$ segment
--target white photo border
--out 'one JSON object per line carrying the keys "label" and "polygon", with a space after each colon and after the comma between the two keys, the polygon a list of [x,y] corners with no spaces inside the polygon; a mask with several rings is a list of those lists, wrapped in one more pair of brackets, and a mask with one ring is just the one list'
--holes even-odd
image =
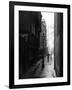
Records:
{"label": "white photo border", "polygon": [[[63,82],[67,82],[67,76],[68,78],[67,74],[68,76],[67,71],[68,73],[67,68],[67,51],[68,53],[67,49],[68,45],[67,47],[67,37],[68,39],[67,32],[67,27],[68,29],[67,21],[68,23],[67,16],[68,18],[67,13],[67,8],[58,8],[54,7],[56,8],[52,7],[41,7],[37,6],[39,7],[31,6],[23,6],[17,5],[15,6],[14,7],[14,85],[19,85],[34,84],[49,83],[54,83]],[[35,78],[31,79],[19,79],[19,56],[18,58],[19,52],[19,44],[18,46],[19,40],[18,38],[19,34],[19,13],[20,9],[22,11],[42,11],[46,12],[44,11],[49,12],[63,13],[63,77],[49,78],[39,78],[33,79]]]}

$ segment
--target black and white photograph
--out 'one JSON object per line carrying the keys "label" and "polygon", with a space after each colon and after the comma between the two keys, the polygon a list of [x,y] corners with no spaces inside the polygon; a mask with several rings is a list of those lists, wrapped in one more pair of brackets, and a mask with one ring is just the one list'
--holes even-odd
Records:
{"label": "black and white photograph", "polygon": [[48,78],[53,77],[51,78],[59,77],[63,77],[63,13],[57,13],[41,12],[25,11],[19,11],[19,79],[30,78]]}
{"label": "black and white photograph", "polygon": [[70,76],[69,65],[70,62],[68,58],[69,58],[68,53],[68,34],[70,27],[69,28],[70,19],[70,15],[69,17],[70,11],[70,6],[68,5],[62,5],[48,4],[31,3],[17,2],[10,2],[10,24],[10,46],[10,88],[27,87],[44,86],[65,85],[69,84],[70,80]]}

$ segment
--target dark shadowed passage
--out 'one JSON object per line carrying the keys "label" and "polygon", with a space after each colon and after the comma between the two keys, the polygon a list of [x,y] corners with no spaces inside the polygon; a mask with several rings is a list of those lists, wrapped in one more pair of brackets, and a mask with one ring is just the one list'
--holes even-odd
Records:
{"label": "dark shadowed passage", "polygon": [[63,75],[63,14],[61,13],[56,13],[42,12],[26,11],[19,11],[19,79],[36,78],[48,78],[52,77],[53,78],[58,77],[62,77]]}

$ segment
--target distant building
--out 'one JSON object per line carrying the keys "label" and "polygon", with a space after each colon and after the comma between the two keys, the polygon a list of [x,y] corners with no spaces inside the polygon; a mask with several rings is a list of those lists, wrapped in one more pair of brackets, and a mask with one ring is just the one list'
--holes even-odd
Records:
{"label": "distant building", "polygon": [[43,55],[47,54],[47,49],[46,51],[47,47],[46,34],[47,30],[46,29],[46,23],[44,19],[43,18],[41,22],[41,26],[40,39],[40,48],[43,52]]}

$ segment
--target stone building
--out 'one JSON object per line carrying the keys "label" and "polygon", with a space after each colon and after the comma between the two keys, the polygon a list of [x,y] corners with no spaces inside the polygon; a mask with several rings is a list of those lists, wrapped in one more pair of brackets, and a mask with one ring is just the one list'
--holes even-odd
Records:
{"label": "stone building", "polygon": [[39,12],[23,11],[19,11],[19,78],[23,78],[26,76],[24,76],[29,69],[29,67],[30,69],[32,65],[38,61],[36,60],[40,60],[38,59],[39,57],[39,53],[40,43],[40,39],[41,25],[41,13]]}

